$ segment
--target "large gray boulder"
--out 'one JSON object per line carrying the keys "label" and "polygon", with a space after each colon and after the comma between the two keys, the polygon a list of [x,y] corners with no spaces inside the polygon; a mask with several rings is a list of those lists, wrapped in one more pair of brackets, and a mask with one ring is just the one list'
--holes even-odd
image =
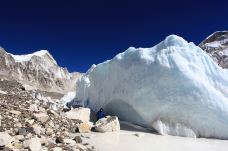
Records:
{"label": "large gray boulder", "polygon": [[120,124],[117,116],[107,116],[107,117],[100,119],[96,122],[95,126],[95,130],[99,132],[110,132],[119,131],[120,129]]}

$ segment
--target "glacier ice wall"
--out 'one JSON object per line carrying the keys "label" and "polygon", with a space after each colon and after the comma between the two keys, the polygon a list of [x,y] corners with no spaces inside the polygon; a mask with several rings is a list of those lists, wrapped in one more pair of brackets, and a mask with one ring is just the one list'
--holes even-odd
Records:
{"label": "glacier ice wall", "polygon": [[107,113],[117,115],[120,119],[128,121],[145,127],[152,128],[163,134],[194,137],[208,137],[228,139],[228,70],[220,68],[202,49],[192,43],[188,43],[182,38],[174,35],[170,35],[163,41],[157,45],[151,48],[137,48],[131,47],[124,52],[117,55],[112,59],[100,64],[92,66],[84,75],[80,77],[77,83],[77,88],[76,99],[83,101],[85,105],[90,107],[96,111],[102,106]]}

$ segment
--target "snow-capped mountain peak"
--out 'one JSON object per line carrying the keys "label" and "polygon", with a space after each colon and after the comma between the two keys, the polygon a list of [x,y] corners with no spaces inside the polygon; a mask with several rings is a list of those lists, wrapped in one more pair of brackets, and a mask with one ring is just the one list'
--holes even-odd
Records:
{"label": "snow-capped mountain peak", "polygon": [[67,69],[65,68],[60,67],[52,56],[47,50],[43,50],[37,51],[31,54],[20,55],[16,55],[9,53],[8,53],[2,48],[0,48],[0,63],[1,61],[0,68],[0,75],[9,78],[17,79],[16,80],[25,84],[30,85],[34,88],[50,91],[64,93],[75,89],[76,84],[76,80],[79,74],[80,73],[69,73]]}
{"label": "snow-capped mountain peak", "polygon": [[212,57],[214,61],[218,63],[218,65],[224,68],[227,68],[228,70],[228,31],[217,31],[209,36],[199,44],[199,48],[200,47],[208,53]]}
{"label": "snow-capped mountain peak", "polygon": [[31,54],[19,55],[10,54],[9,52],[9,54],[14,58],[15,62],[24,62],[31,61],[32,57],[34,57],[34,56],[42,58],[42,57],[46,56],[50,58],[50,61],[51,59],[53,63],[57,65],[56,61],[55,60],[50,53],[46,50],[39,50],[41,51],[37,51]]}

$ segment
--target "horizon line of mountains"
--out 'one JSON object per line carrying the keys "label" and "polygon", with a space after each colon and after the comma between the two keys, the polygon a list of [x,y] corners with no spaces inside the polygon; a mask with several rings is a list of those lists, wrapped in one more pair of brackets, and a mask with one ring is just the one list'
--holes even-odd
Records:
{"label": "horizon line of mountains", "polygon": [[[28,89],[37,89],[50,92],[55,92],[65,94],[72,91],[76,91],[76,80],[84,73],[75,72],[71,73],[65,68],[58,66],[55,60],[49,52],[45,50],[38,51],[31,54],[23,55],[15,55],[8,53],[2,48],[0,46],[0,77],[4,79],[11,80],[15,80],[21,83]],[[224,69],[228,69],[228,31],[217,31],[208,37],[199,44],[199,47],[208,53],[217,64]]]}

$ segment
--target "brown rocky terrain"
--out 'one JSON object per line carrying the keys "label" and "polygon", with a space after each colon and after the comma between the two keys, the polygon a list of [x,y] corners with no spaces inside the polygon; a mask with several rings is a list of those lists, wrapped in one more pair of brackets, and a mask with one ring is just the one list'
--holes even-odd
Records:
{"label": "brown rocky terrain", "polygon": [[[10,81],[2,79],[0,81],[0,150],[24,151],[28,150],[35,151],[53,150],[54,151],[64,150],[73,151],[91,151],[96,149],[87,143],[83,143],[83,139],[89,139],[89,136],[79,132],[89,132],[93,124],[90,123],[88,117],[83,116],[79,117],[79,119],[75,119],[67,118],[63,105],[58,99],[62,97],[57,93],[52,93],[52,95],[48,94],[49,98],[44,96],[47,92],[38,91],[32,90],[26,90],[23,85],[14,80],[15,81]],[[87,118],[87,122],[83,120],[84,117]],[[74,113],[77,115],[77,112]]]}

